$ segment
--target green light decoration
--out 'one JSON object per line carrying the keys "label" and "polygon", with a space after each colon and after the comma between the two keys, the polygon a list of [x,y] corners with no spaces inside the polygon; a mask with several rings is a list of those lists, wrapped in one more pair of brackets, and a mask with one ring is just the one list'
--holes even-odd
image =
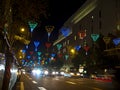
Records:
{"label": "green light decoration", "polygon": [[30,27],[31,32],[33,32],[33,31],[38,24],[39,23],[35,22],[29,21],[28,23]]}
{"label": "green light decoration", "polygon": [[60,50],[62,46],[62,44],[57,44],[57,49]]}
{"label": "green light decoration", "polygon": [[41,60],[41,57],[38,57],[38,60]]}
{"label": "green light decoration", "polygon": [[66,54],[65,57],[66,60],[68,60],[69,55]]}
{"label": "green light decoration", "polygon": [[95,43],[99,37],[99,34],[91,34],[91,38],[92,38]]}
{"label": "green light decoration", "polygon": [[110,37],[103,37],[103,39],[106,45],[106,50],[107,48],[107,46],[111,39]]}
{"label": "green light decoration", "polygon": [[41,52],[37,52],[38,55],[40,56],[42,53]]}
{"label": "green light decoration", "polygon": [[45,64],[48,64],[48,62],[45,62]]}

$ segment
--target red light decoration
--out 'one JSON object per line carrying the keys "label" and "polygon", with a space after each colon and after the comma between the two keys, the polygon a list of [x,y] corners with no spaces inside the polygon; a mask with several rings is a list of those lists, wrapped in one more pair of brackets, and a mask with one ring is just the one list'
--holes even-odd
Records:
{"label": "red light decoration", "polygon": [[51,43],[46,42],[45,45],[48,49],[49,47],[50,49]]}
{"label": "red light decoration", "polygon": [[90,47],[88,46],[84,46],[84,50],[86,51],[86,56],[87,54],[87,53]]}
{"label": "red light decoration", "polygon": [[31,56],[33,53],[33,51],[30,51]]}
{"label": "red light decoration", "polygon": [[62,54],[58,54],[58,57],[61,58],[62,56]]}
{"label": "red light decoration", "polygon": [[79,37],[80,39],[84,39],[86,36],[86,31],[87,30],[78,32]]}

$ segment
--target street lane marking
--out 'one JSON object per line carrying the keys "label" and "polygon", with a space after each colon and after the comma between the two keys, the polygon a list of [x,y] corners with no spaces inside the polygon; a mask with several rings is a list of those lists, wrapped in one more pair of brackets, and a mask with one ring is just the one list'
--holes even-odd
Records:
{"label": "street lane marking", "polygon": [[31,80],[32,80],[32,78],[28,78]]}
{"label": "street lane marking", "polygon": [[20,90],[24,90],[24,85],[22,81],[20,84],[21,87]]}
{"label": "street lane marking", "polygon": [[94,88],[91,89],[95,90],[102,90],[102,89],[94,87]]}
{"label": "street lane marking", "polygon": [[38,89],[43,90],[48,90],[43,87],[38,87]]}
{"label": "street lane marking", "polygon": [[71,84],[76,84],[76,83],[68,81],[65,82]]}
{"label": "street lane marking", "polygon": [[35,84],[37,84],[37,82],[35,81],[31,81]]}

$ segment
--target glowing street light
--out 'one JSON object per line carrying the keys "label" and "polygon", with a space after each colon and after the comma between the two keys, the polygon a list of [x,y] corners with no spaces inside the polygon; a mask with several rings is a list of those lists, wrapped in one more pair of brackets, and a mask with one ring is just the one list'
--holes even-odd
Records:
{"label": "glowing street light", "polygon": [[75,50],[73,49],[72,49],[69,51],[73,54],[75,54]]}
{"label": "glowing street light", "polygon": [[21,28],[20,31],[23,32],[25,31],[25,28]]}

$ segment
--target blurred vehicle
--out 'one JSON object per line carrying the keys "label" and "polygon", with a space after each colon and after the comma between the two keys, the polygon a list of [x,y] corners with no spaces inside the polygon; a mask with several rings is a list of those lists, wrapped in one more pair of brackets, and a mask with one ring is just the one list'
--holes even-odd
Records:
{"label": "blurred vehicle", "polygon": [[80,77],[82,75],[78,72],[69,72],[71,76],[78,77]]}

